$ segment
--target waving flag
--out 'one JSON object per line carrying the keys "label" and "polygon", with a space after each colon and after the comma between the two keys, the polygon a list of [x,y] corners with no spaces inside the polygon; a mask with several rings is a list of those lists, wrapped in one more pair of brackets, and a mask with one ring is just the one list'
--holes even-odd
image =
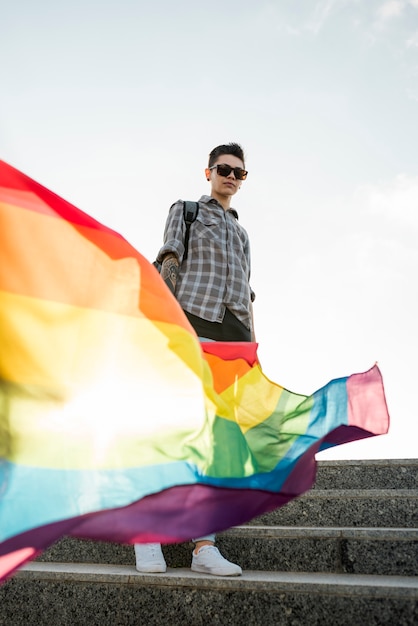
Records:
{"label": "waving flag", "polygon": [[123,238],[7,164],[0,161],[0,579],[4,579],[63,535],[122,542],[176,542],[224,529],[281,506],[311,487],[315,477],[315,453],[325,447],[387,432],[389,421],[381,376],[376,365],[368,372],[334,380],[309,397],[291,392],[265,378],[258,362],[255,343],[209,343],[201,345],[179,306],[152,265]]}

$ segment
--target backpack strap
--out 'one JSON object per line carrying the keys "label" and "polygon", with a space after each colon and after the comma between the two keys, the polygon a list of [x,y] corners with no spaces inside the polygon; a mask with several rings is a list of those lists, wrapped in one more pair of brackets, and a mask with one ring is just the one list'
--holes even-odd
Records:
{"label": "backpack strap", "polygon": [[[188,254],[188,250],[189,236],[191,224],[195,221],[198,214],[199,208],[199,203],[191,201],[183,201],[183,217],[185,224],[186,230],[185,228],[184,249],[183,261],[187,258]],[[161,263],[156,260],[152,263],[159,273],[161,271]]]}
{"label": "backpack strap", "polygon": [[196,219],[198,214],[199,208],[199,202],[185,201],[183,203],[183,214],[186,227],[184,243],[184,248],[183,261],[187,259],[188,255],[188,249],[190,229],[191,225]]}

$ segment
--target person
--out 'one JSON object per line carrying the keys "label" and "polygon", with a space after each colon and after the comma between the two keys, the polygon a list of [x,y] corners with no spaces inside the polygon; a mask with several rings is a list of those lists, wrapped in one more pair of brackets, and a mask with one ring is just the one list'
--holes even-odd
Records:
{"label": "person", "polygon": [[[183,213],[183,202],[179,200],[171,206],[164,231],[164,243],[156,259],[161,265],[161,276],[177,299],[201,341],[255,341],[252,303],[255,297],[250,285],[251,260],[248,234],[238,221],[238,213],[230,206],[232,197],[237,193],[247,176],[243,149],[237,142],[218,146],[211,151],[205,174],[211,187],[210,196],[204,195],[200,198],[198,214],[190,229],[187,256],[183,263],[185,227]],[[243,574],[241,567],[225,559],[215,545],[215,534],[193,539],[195,546],[192,555],[192,571],[224,576],[235,576]],[[135,544],[136,570],[143,572],[166,572],[166,565],[160,544]]]}

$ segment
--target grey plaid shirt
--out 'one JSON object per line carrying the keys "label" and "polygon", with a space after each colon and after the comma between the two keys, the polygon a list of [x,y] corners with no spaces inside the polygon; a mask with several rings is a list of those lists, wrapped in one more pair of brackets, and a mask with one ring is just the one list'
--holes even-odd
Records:
{"label": "grey plaid shirt", "polygon": [[252,325],[250,308],[255,296],[249,284],[250,272],[250,248],[248,235],[245,229],[238,223],[233,210],[225,210],[214,198],[204,195],[199,199],[199,211],[196,220],[191,224],[187,259],[183,263],[185,227],[183,215],[183,202],[179,200],[171,206],[164,231],[164,245],[159,251],[157,259],[161,262],[165,254],[172,252],[177,256],[180,266],[175,295],[183,309],[207,321],[222,322],[227,307],[249,330]]}

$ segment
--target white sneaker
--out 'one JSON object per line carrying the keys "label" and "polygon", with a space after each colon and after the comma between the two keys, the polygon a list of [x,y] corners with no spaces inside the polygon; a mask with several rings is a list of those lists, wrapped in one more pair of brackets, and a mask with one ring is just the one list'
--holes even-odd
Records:
{"label": "white sneaker", "polygon": [[215,546],[205,545],[200,548],[197,555],[193,552],[191,570],[196,572],[205,573],[222,576],[239,576],[242,574],[242,570],[240,566],[231,562],[224,558]]}
{"label": "white sneaker", "polygon": [[136,569],[138,572],[149,573],[162,573],[166,572],[167,566],[159,543],[147,543],[143,544],[134,544],[136,560]]}

